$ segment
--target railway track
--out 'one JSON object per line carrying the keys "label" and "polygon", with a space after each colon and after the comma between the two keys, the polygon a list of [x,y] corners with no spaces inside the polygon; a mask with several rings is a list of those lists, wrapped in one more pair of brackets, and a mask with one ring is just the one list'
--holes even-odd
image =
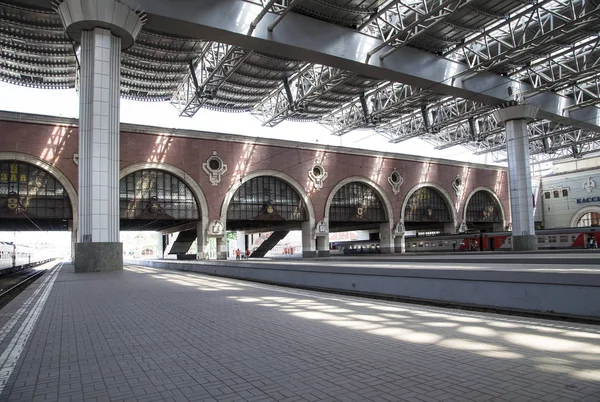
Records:
{"label": "railway track", "polygon": [[43,275],[50,268],[55,265],[51,264],[47,264],[47,267],[42,269],[37,269],[29,268],[15,272],[11,274],[0,277],[0,308],[4,307],[9,302],[13,299],[30,284]]}

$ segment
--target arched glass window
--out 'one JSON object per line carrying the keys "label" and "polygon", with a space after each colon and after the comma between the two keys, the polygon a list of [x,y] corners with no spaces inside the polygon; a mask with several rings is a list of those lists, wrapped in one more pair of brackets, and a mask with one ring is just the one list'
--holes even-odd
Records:
{"label": "arched glass window", "polygon": [[579,227],[600,226],[600,212],[589,212],[581,216],[576,226]]}
{"label": "arched glass window", "polygon": [[294,188],[284,181],[276,177],[268,176],[259,176],[245,182],[238,188],[228,206],[227,220],[279,220],[304,221],[308,220],[308,216],[304,202]]}
{"label": "arched glass window", "polygon": [[[59,219],[72,220],[73,214],[70,199],[61,183],[49,173],[44,170],[33,165],[23,162],[1,161],[0,166],[0,216],[8,217],[8,216],[26,219]],[[44,228],[48,230],[57,230],[57,228]]]}
{"label": "arched glass window", "polygon": [[442,195],[435,189],[430,187],[422,187],[412,194],[407,203],[405,210],[404,221],[407,222],[452,222],[452,219],[450,209]]}
{"label": "arched glass window", "polygon": [[334,196],[331,203],[329,213],[329,222],[363,221],[380,222],[387,221],[384,207],[380,197],[374,189],[366,184],[361,182],[351,182],[341,187]]}
{"label": "arched glass window", "polygon": [[198,205],[193,193],[184,182],[177,177],[165,171],[153,169],[134,171],[120,180],[120,219],[151,220],[198,220],[200,216]]}
{"label": "arched glass window", "polygon": [[494,197],[487,191],[480,190],[473,194],[469,201],[466,212],[466,221],[471,223],[484,222],[490,222],[497,223],[502,222],[501,210],[500,206]]}

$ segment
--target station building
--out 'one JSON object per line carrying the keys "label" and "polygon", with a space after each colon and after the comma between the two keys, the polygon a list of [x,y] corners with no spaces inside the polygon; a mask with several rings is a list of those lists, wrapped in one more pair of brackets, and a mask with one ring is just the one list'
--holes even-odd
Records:
{"label": "station building", "polygon": [[[466,230],[491,231],[505,230],[510,224],[507,168],[392,153],[385,153],[278,140],[271,140],[196,131],[121,124],[119,142],[118,203],[108,203],[100,191],[91,202],[100,206],[91,217],[94,225],[101,229],[108,224],[106,216],[117,212],[120,231],[156,231],[163,234],[178,233],[169,252],[185,256],[193,242],[197,243],[196,257],[207,258],[209,242],[216,242],[216,257],[225,258],[227,253],[226,234],[233,231],[243,234],[274,231],[260,252],[265,253],[291,230],[302,231],[302,255],[308,257],[329,255],[329,233],[365,230],[377,235],[383,253],[403,252],[405,233],[455,233]],[[78,152],[79,128],[76,119],[2,112],[0,116],[0,191],[5,198],[0,205],[2,230],[68,230],[72,232],[74,245],[80,227],[77,216],[82,202],[78,191],[81,174],[108,175],[107,166],[99,160],[93,172],[81,170]],[[99,236],[93,230],[89,236]]]}
{"label": "station building", "polygon": [[552,173],[542,178],[543,225],[545,229],[576,227],[600,226],[600,157],[554,164]]}

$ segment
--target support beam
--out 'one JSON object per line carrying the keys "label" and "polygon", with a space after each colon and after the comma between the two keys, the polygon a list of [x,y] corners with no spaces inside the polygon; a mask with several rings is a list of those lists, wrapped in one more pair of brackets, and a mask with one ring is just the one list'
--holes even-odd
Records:
{"label": "support beam", "polygon": [[194,68],[190,72],[179,86],[173,95],[170,103],[180,112],[180,116],[193,117],[197,112],[209,99],[213,99],[220,88],[225,82],[236,70],[251,54],[252,52],[233,46],[217,42],[212,42],[206,44]]}
{"label": "support beam", "polygon": [[[519,87],[523,94],[533,87],[490,72],[483,72],[467,77],[459,78],[463,72],[470,69],[468,65],[405,46],[382,61],[376,56],[365,62],[369,50],[381,44],[381,40],[356,31],[295,13],[289,13],[275,32],[269,32],[266,25],[275,21],[276,15],[266,14],[251,36],[246,35],[251,23],[262,11],[264,7],[240,0],[199,0],[192,2],[185,0],[174,0],[167,2],[160,0],[140,0],[140,4],[149,14],[149,28],[154,27],[165,33],[181,36],[200,37],[283,57],[326,65],[379,79],[403,83],[449,96],[465,98],[491,106],[498,106],[508,99],[507,87]],[[579,109],[586,118],[565,109],[575,104],[572,99],[555,93],[545,92],[530,101],[541,106],[537,117],[600,132],[600,109],[593,107]],[[389,46],[381,50],[388,51]]]}
{"label": "support beam", "polygon": [[123,4],[112,0],[66,0],[55,5],[69,37],[81,45],[80,60],[81,64],[79,101],[79,182],[78,235],[75,250],[75,272],[123,270],[123,246],[119,238],[120,101],[121,50],[132,46],[142,26],[144,17]]}
{"label": "support beam", "polygon": [[531,105],[517,105],[494,111],[495,119],[505,124],[507,143],[509,183],[509,192],[511,204],[512,232],[512,245],[513,251],[537,250],[537,243],[535,235],[532,196],[531,176],[527,122],[535,119],[538,107]]}

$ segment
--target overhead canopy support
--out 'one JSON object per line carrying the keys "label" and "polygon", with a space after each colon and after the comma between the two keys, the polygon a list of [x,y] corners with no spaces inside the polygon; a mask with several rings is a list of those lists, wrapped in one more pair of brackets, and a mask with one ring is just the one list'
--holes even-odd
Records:
{"label": "overhead canopy support", "polygon": [[[470,66],[409,47],[402,47],[383,60],[375,56],[366,63],[368,51],[382,44],[381,40],[350,29],[291,12],[281,21],[278,30],[271,32],[267,29],[279,16],[268,14],[264,16],[251,36],[246,35],[252,22],[263,10],[262,6],[239,0],[199,0],[192,2],[184,0],[174,0],[167,2],[160,0],[139,0],[140,5],[148,14],[148,29],[155,27],[166,33],[213,40],[278,56],[322,64],[376,78],[398,82],[454,97],[459,97],[491,106],[497,106],[509,99],[507,91],[508,87],[518,88],[522,94],[534,90],[531,86],[491,72],[474,73],[460,77]],[[576,103],[573,99],[550,92],[545,92],[528,99],[533,103],[540,105],[538,117],[569,125],[600,132],[600,110],[595,107],[584,107],[577,110],[569,111]],[[392,48],[384,47],[381,51],[386,52]]]}

